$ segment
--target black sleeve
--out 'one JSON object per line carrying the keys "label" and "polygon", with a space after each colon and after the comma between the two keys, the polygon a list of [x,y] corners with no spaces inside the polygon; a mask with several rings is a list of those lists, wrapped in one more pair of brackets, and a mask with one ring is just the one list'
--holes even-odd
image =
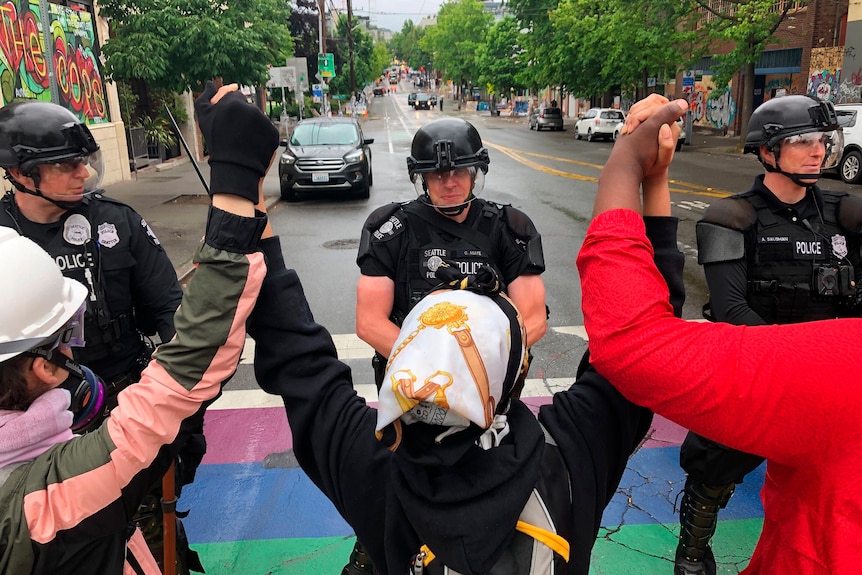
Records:
{"label": "black sleeve", "polygon": [[504,228],[501,239],[500,257],[503,261],[499,262],[505,283],[508,284],[521,275],[541,275],[545,270],[545,264],[541,236],[530,218],[523,212],[510,206],[502,206]]}
{"label": "black sleeve", "polygon": [[315,322],[296,271],[285,269],[277,237],[259,242],[268,263],[268,271],[249,324],[249,334],[256,342],[254,365],[256,378],[262,390],[283,398],[292,434],[294,452],[302,468],[357,532],[383,532],[384,488],[388,479],[389,451],[375,438],[376,412],[354,391],[349,367],[339,361],[331,336],[325,328]]}
{"label": "black sleeve", "polygon": [[657,267],[667,283],[670,294],[670,302],[677,317],[681,317],[682,310],[685,300],[685,290],[683,278],[683,270],[686,256],[678,249],[677,240],[678,219],[673,217],[654,217],[646,216],[644,220],[647,237],[653,245],[655,262]]}
{"label": "black sleeve", "polygon": [[133,291],[133,304],[137,314],[147,316],[147,323],[154,324],[162,342],[170,341],[174,334],[174,315],[182,299],[182,292],[172,263],[144,219],[131,208],[127,208],[128,224],[131,230],[130,249],[135,262],[132,272],[131,284]]}
{"label": "black sleeve", "polygon": [[747,268],[746,259],[733,261],[719,262],[703,265],[709,292],[709,299],[714,321],[726,322],[737,325],[762,325],[766,323],[750,306],[746,298],[747,286]]}

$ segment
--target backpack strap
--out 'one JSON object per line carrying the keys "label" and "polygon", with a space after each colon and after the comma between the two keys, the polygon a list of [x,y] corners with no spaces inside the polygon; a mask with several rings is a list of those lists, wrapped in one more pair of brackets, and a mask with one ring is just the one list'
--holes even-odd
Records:
{"label": "backpack strap", "polygon": [[516,530],[523,533],[544,544],[562,557],[568,562],[570,549],[569,543],[564,538],[557,534],[538,526],[533,525],[519,519],[516,525]]}

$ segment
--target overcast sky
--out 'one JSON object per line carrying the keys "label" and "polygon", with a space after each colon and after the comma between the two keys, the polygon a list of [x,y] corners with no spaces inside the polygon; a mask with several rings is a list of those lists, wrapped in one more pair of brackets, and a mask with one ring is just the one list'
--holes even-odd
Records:
{"label": "overcast sky", "polygon": [[[399,32],[403,26],[403,22],[409,19],[416,23],[426,16],[436,14],[445,0],[352,0],[353,13],[360,16],[370,16],[372,24],[380,28],[387,28],[395,32]],[[346,10],[346,0],[327,0],[327,5]]]}

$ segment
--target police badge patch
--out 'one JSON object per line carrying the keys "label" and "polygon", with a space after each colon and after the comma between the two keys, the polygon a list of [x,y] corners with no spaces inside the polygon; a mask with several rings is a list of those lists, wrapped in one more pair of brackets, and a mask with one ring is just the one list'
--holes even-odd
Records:
{"label": "police badge patch", "polygon": [[843,258],[847,257],[848,253],[847,245],[845,236],[840,234],[836,234],[831,237],[832,247],[833,254],[839,258]]}
{"label": "police badge patch", "polygon": [[63,239],[70,244],[79,246],[84,245],[90,239],[91,233],[91,226],[88,220],[82,214],[73,214],[66,219],[63,228]]}
{"label": "police badge patch", "polygon": [[98,233],[98,239],[101,246],[109,248],[113,247],[120,242],[115,224],[107,223],[100,224],[97,229]]}

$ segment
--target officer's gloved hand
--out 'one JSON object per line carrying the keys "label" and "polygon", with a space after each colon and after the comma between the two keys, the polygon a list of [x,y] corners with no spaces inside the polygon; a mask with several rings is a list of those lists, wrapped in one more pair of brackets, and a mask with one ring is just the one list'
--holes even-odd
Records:
{"label": "officer's gloved hand", "polygon": [[492,268],[488,266],[484,266],[475,274],[463,274],[455,261],[443,260],[435,272],[435,277],[444,284],[453,289],[459,289],[466,290],[485,295],[495,295],[501,291],[502,286],[496,271]]}
{"label": "officer's gloved hand", "polygon": [[210,194],[229,194],[236,195],[257,203],[259,196],[259,180],[265,175],[279,142],[279,133],[270,120],[256,107],[248,102],[238,90],[225,95],[214,105],[210,101],[217,91],[213,82],[208,81],[203,92],[194,102],[199,126],[208,146],[210,157],[209,162],[211,169]]}

